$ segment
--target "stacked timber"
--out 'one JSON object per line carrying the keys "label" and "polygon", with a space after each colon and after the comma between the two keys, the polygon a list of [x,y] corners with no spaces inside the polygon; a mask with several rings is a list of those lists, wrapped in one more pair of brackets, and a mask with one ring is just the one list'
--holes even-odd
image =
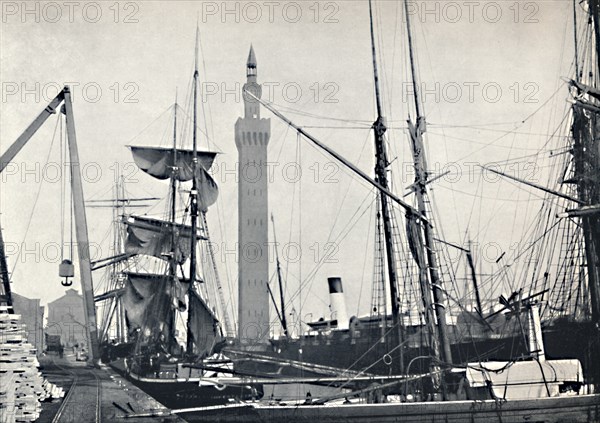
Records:
{"label": "stacked timber", "polygon": [[44,379],[39,370],[39,363],[36,356],[36,349],[27,341],[25,325],[21,323],[21,316],[16,314],[8,314],[9,307],[0,307],[0,423],[35,421],[41,414],[41,401],[64,397],[64,393],[62,389]]}

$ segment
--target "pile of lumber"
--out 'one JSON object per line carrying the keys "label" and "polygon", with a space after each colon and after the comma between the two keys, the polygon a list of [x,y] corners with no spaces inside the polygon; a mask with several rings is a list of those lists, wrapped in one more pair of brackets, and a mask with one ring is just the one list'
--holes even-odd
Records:
{"label": "pile of lumber", "polygon": [[9,307],[0,307],[0,423],[35,421],[40,416],[41,408],[41,401],[64,397],[63,389],[45,380],[39,370],[39,363],[36,356],[36,349],[27,340],[25,325],[21,323],[21,316],[16,314],[8,314]]}

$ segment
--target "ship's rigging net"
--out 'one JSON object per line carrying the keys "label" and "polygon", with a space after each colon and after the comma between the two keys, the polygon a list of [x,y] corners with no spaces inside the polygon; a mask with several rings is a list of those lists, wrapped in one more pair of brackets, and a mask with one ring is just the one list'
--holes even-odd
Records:
{"label": "ship's rigging net", "polygon": [[[594,276],[589,273],[588,261],[598,257],[593,250],[598,241],[594,239],[594,232],[598,234],[598,218],[589,218],[562,219],[544,238],[555,241],[541,243],[536,252],[538,256],[533,258],[534,263],[542,262],[542,266],[533,267],[532,285],[533,289],[550,289],[551,295],[543,313],[548,317],[568,316],[578,318],[588,318],[591,312],[590,295],[588,282]],[[596,117],[574,106],[573,111],[572,136],[569,148],[569,154],[563,154],[557,166],[558,174],[554,174],[549,182],[555,184],[559,181],[559,190],[590,204],[598,202],[598,168],[592,163],[597,162],[597,153],[592,146],[596,122]],[[553,201],[552,195],[547,195],[547,201],[542,210],[547,216],[551,214],[552,219],[544,219],[546,225],[540,229],[546,229],[556,219],[556,215],[568,209],[578,209],[578,205],[567,200]],[[586,257],[586,242],[589,250],[590,255]],[[589,238],[584,235],[587,231]]]}
{"label": "ship's rigging net", "polygon": [[[559,216],[569,210],[576,210],[583,206],[592,206],[600,203],[600,165],[597,135],[599,122],[596,112],[585,107],[598,107],[598,100],[591,88],[579,82],[571,81],[571,99],[573,104],[566,113],[572,119],[565,119],[555,132],[564,135],[550,138],[547,143],[551,152],[550,157],[541,157],[537,167],[550,169],[543,185],[576,200],[572,201],[547,193],[537,216],[537,224],[529,235],[529,241],[513,259],[523,255],[525,260],[520,280],[527,284],[526,289],[531,294],[549,289],[548,300],[542,311],[544,320],[548,323],[559,317],[578,320],[587,320],[591,314],[593,292],[589,288],[598,278],[598,271],[590,273],[589,263],[598,262],[599,221],[597,212],[588,216]],[[596,59],[588,55],[588,62],[581,63],[582,75],[592,77],[588,84],[596,85],[594,73]]]}
{"label": "ship's rigging net", "polygon": [[376,203],[375,212],[376,216],[375,223],[375,235],[374,248],[375,252],[373,262],[373,281],[371,303],[370,313],[372,321],[376,319],[381,321],[385,328],[388,313],[387,306],[387,291],[386,286],[387,282],[385,274],[385,255],[383,241],[383,235],[381,225],[381,218],[379,193],[376,193]]}

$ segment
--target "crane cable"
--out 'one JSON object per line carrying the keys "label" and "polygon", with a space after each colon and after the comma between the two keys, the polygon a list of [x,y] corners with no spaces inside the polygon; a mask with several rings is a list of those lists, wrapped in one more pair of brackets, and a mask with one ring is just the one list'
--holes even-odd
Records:
{"label": "crane cable", "polygon": [[[28,220],[23,238],[22,245],[24,245],[26,238],[28,234],[36,207],[40,196],[42,186],[45,179],[42,178],[39,185],[31,212],[29,215]],[[50,157],[56,136],[56,132],[60,119],[59,115],[59,120],[56,124],[49,149],[46,159],[46,163],[49,163]],[[14,263],[10,276],[11,282],[17,266],[19,262],[23,248],[20,248]]]}
{"label": "crane cable", "polygon": [[60,282],[64,286],[70,286],[73,284],[68,280],[73,275],[72,271],[63,275],[63,271],[62,264],[72,266],[73,260],[73,247],[74,243],[73,238],[73,225],[74,221],[73,216],[73,200],[72,195],[69,195],[68,205],[69,211],[69,258],[65,260],[65,248],[66,216],[67,214],[66,209],[68,184],[72,179],[72,174],[69,168],[67,183],[67,174],[66,169],[68,149],[68,137],[66,133],[63,129],[63,121],[62,116],[59,116],[59,130],[61,186],[61,196],[60,200],[61,216],[61,244],[60,248],[61,252],[61,266],[59,270],[60,277],[64,277],[64,281]]}

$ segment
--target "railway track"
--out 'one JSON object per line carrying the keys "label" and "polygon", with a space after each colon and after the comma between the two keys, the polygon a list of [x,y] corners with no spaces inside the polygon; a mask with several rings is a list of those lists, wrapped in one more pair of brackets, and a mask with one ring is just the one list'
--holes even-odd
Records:
{"label": "railway track", "polygon": [[102,420],[101,405],[102,391],[102,383],[95,370],[85,367],[66,368],[62,366],[54,360],[54,364],[61,369],[73,376],[73,381],[71,386],[56,414],[51,423],[82,422],[93,422],[100,423]]}

